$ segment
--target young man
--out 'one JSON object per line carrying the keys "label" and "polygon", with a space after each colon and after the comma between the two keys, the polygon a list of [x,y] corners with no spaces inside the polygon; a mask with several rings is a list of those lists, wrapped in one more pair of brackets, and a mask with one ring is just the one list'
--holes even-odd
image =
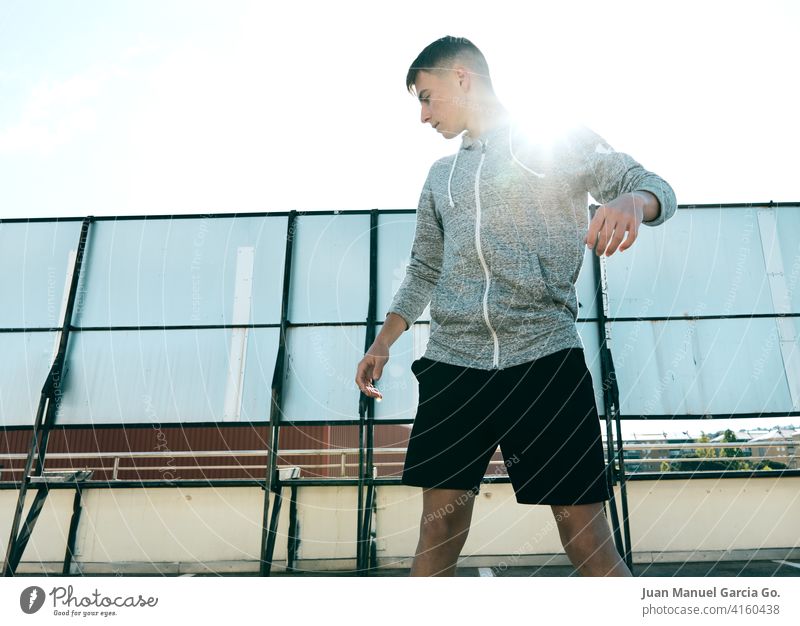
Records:
{"label": "young man", "polygon": [[[365,395],[380,396],[372,384],[381,377],[392,343],[413,324],[430,302],[431,328],[426,354],[411,365],[419,384],[419,401],[403,474],[403,484],[423,486],[423,511],[412,575],[454,575],[456,562],[468,534],[474,501],[489,462],[499,443],[518,503],[551,505],[566,554],[582,576],[631,576],[617,552],[603,510],[608,498],[600,427],[591,378],[576,325],[578,310],[575,286],[586,246],[607,257],[634,244],[640,225],[657,226],[676,213],[676,200],[671,186],[627,155],[615,151],[600,137],[584,126],[576,126],[548,141],[521,132],[494,93],[485,57],[468,39],[447,36],[428,45],[410,67],[405,84],[421,103],[421,120],[447,139],[463,135],[457,154],[437,160],[430,169],[420,197],[410,264],[377,338],[357,367],[356,383]],[[589,223],[587,192],[603,204]]]}

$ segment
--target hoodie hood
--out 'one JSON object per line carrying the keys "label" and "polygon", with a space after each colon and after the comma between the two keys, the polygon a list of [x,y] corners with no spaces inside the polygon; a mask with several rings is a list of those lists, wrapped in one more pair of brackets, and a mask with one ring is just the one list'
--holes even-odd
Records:
{"label": "hoodie hood", "polygon": [[452,196],[452,180],[459,154],[461,150],[483,150],[490,144],[495,145],[507,136],[507,146],[512,159],[527,171],[539,178],[544,178],[544,174],[536,172],[524,165],[514,154],[512,136],[513,138],[514,123],[510,116],[503,116],[499,122],[490,129],[475,137],[470,134],[468,130],[463,132],[459,151],[455,154],[448,179],[448,196],[450,207],[454,207],[454,202]]}
{"label": "hoodie hood", "polygon": [[507,116],[502,118],[500,122],[487,131],[485,131],[480,135],[473,137],[468,130],[463,131],[460,149],[480,149],[494,138],[508,133],[513,125],[511,119]]}

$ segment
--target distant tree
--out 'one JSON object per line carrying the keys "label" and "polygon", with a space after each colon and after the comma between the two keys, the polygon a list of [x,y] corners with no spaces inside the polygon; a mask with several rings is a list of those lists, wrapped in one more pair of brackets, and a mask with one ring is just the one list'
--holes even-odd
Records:
{"label": "distant tree", "polygon": [[[741,447],[736,447],[732,448],[720,448],[721,456],[728,457],[740,457],[745,456],[745,454]],[[723,441],[727,443],[732,443],[741,442],[736,438],[735,434],[731,429],[726,429],[723,436]]]}
{"label": "distant tree", "polygon": [[[738,457],[746,456],[745,452],[739,447],[725,448],[709,448],[703,447],[685,451],[679,457],[683,459],[697,459],[697,461],[685,461],[669,463],[662,463],[662,471],[724,471],[747,470],[769,470],[786,468],[784,464],[769,460],[760,461],[754,465],[745,460],[734,460]],[[726,429],[723,435],[723,441],[727,443],[740,443],[732,430]],[[697,443],[710,443],[710,438],[705,432],[701,431],[701,436],[693,442]]]}
{"label": "distant tree", "polygon": [[[697,448],[693,457],[704,458],[716,458],[716,449],[712,448]],[[701,436],[694,442],[699,443],[709,443],[710,439],[708,435],[701,431]]]}

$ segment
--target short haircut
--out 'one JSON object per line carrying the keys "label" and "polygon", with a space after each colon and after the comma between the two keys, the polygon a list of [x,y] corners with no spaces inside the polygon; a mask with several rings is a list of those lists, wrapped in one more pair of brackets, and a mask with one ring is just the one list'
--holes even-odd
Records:
{"label": "short haircut", "polygon": [[426,46],[410,66],[406,79],[406,86],[409,92],[413,93],[412,89],[419,71],[440,72],[451,70],[457,63],[462,63],[470,69],[472,73],[481,77],[485,82],[489,89],[493,91],[488,65],[482,52],[470,41],[463,37],[445,36]]}

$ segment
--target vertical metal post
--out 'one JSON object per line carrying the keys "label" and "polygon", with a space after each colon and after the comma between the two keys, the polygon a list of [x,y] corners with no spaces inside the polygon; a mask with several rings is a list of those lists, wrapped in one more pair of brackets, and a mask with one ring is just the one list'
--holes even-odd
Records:
{"label": "vertical metal post", "polygon": [[[593,258],[593,268],[596,286],[595,293],[597,308],[600,346],[599,347],[601,366],[604,409],[606,429],[608,465],[606,467],[606,478],[611,496],[608,504],[617,551],[632,571],[632,564],[627,503],[627,494],[623,469],[621,431],[619,416],[619,396],[612,356],[608,343],[609,331],[605,321],[609,311],[608,297],[605,273],[601,259],[593,249],[591,254]],[[616,498],[613,487],[618,478],[620,482],[620,496],[623,512],[624,539],[621,532],[616,503]],[[618,455],[614,445],[614,432],[612,428],[612,419],[616,426],[618,438]],[[590,208],[590,221],[595,215],[598,205],[591,204]]]}
{"label": "vertical metal post", "polygon": [[[374,463],[373,459],[374,447],[374,398],[361,395],[359,406],[359,475],[358,498],[357,543],[357,571],[368,575],[371,565],[370,561],[374,491]],[[374,208],[370,213],[370,252],[368,308],[365,337],[365,353],[371,346],[376,336],[377,284],[377,265],[379,212]],[[367,489],[366,498],[362,495],[364,483]]]}
{"label": "vertical metal post", "polygon": [[42,422],[42,415],[49,400],[44,391],[42,391],[25,466],[20,481],[20,489],[16,506],[4,562],[3,576],[14,576],[16,566],[12,566],[12,558],[17,547],[18,533],[30,480],[30,476],[34,458],[37,454],[39,443],[39,432]]}
{"label": "vertical metal post", "polygon": [[262,565],[267,568],[266,576],[271,575],[271,569],[277,532],[277,528],[282,502],[282,489],[278,488],[277,492],[273,490],[274,496],[271,519],[269,525],[264,559],[262,559]]}
{"label": "vertical metal post", "polygon": [[[277,512],[279,512],[281,487],[277,466],[277,460],[279,449],[279,432],[282,413],[283,383],[286,365],[286,340],[288,300],[291,282],[291,272],[298,211],[291,211],[288,217],[283,280],[278,352],[272,382],[270,408],[270,431],[267,440],[267,463],[264,487],[264,505],[263,509],[260,570],[260,576],[269,576],[271,572],[272,554],[271,550],[274,546],[274,532],[278,521]],[[271,519],[269,512],[269,500],[271,492],[275,494],[275,510]]]}
{"label": "vertical metal post", "polygon": [[48,494],[46,485],[41,485],[41,487],[37,492],[21,530],[7,559],[6,566],[13,576],[23,555],[39,515],[43,507]]}
{"label": "vertical metal post", "polygon": [[369,517],[369,524],[366,530],[367,540],[366,547],[367,553],[364,557],[368,560],[367,571],[368,576],[374,568],[377,568],[377,536],[376,529],[372,525],[373,518],[377,526],[376,509],[377,487],[373,482],[368,500],[367,509]]}
{"label": "vertical metal post", "polygon": [[81,486],[76,482],[76,490],[73,501],[73,510],[68,535],[67,546],[64,559],[62,571],[62,575],[70,575],[71,566],[74,555],[74,550],[78,527],[82,509],[82,497]]}
{"label": "vertical metal post", "polygon": [[299,532],[297,518],[297,496],[298,486],[293,484],[290,489],[290,499],[289,522],[288,534],[287,555],[287,571],[291,572],[295,571],[296,565],[298,546],[299,548]]}
{"label": "vertical metal post", "polygon": [[[365,427],[364,410],[359,410],[359,434],[358,438],[359,454],[358,473],[357,496],[357,522],[356,545],[356,572],[360,573],[364,570],[363,555],[363,523],[364,495],[363,490],[365,478],[364,455],[364,433]],[[360,403],[361,407],[365,405],[370,401],[361,393],[362,397]]]}
{"label": "vertical metal post", "polygon": [[625,544],[624,549],[624,560],[633,574],[632,549],[630,535],[629,516],[627,494],[627,485],[624,462],[623,439],[621,429],[621,421],[619,415],[619,397],[618,390],[614,382],[615,410],[615,418],[617,437],[617,447],[619,470],[621,501]]}
{"label": "vertical metal post", "polygon": [[[3,576],[14,576],[24,545],[21,550],[18,544],[23,537],[22,533],[18,534],[27,493],[32,476],[41,476],[44,468],[49,431],[55,423],[57,406],[60,401],[64,366],[78,284],[81,273],[90,224],[94,222],[94,216],[88,216],[83,220],[74,264],[57,353],[43,386],[31,437],[31,441],[22,478],[6,553],[3,571]],[[48,493],[45,484],[37,494],[34,504],[39,503],[38,507],[32,507],[27,518],[24,539],[25,544],[38,518],[38,514]],[[34,469],[34,456],[37,462]]]}

